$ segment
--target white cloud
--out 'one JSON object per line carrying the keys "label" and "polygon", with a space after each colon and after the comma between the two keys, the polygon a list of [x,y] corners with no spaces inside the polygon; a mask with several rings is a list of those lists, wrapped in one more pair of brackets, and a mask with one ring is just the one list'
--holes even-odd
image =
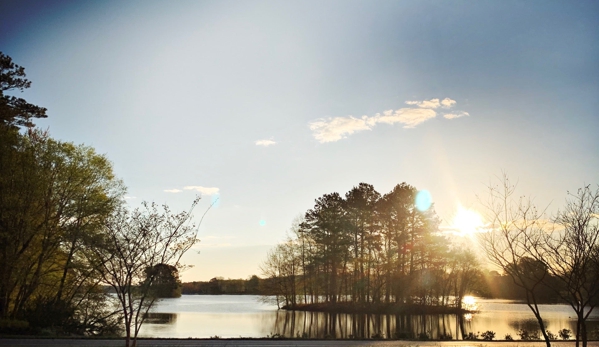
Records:
{"label": "white cloud", "polygon": [[168,190],[164,190],[164,192],[171,193],[178,193],[182,191],[183,190],[177,189],[166,189]]}
{"label": "white cloud", "polygon": [[201,193],[201,194],[208,195],[215,195],[219,193],[219,188],[215,187],[192,186],[186,186],[182,189],[189,190],[194,190]]}
{"label": "white cloud", "polygon": [[449,98],[446,98],[441,101],[441,105],[445,108],[449,108],[453,107],[456,103],[456,101]]}
{"label": "white cloud", "polygon": [[434,109],[440,107],[441,105],[439,98],[435,98],[430,100],[416,101],[406,101],[405,103],[409,105],[415,105],[422,108],[430,108]]}
{"label": "white cloud", "polygon": [[465,116],[469,116],[469,113],[467,112],[459,111],[457,112],[445,114],[444,115],[443,117],[447,119],[454,119],[459,118]]}
{"label": "white cloud", "polygon": [[443,98],[445,99],[441,100],[437,98],[432,98],[434,99],[419,101],[406,101],[405,103],[409,105],[414,105],[423,108],[435,109],[441,107],[445,108],[449,108],[453,107],[456,103],[456,101],[452,99],[448,98]]}
{"label": "white cloud", "polygon": [[337,141],[350,135],[357,131],[370,130],[372,125],[368,121],[370,117],[364,116],[361,118],[354,118],[352,115],[347,117],[339,117],[323,119],[320,119],[309,124],[309,128],[313,131],[313,136],[321,143]]}
{"label": "white cloud", "polygon": [[382,116],[378,114],[374,117],[372,117],[376,123],[382,123],[389,124],[400,123],[404,125],[404,128],[413,128],[417,125],[430,119],[436,117],[436,112],[431,109],[421,109],[407,108],[403,108],[393,112],[391,111],[385,111]]}
{"label": "white cloud", "polygon": [[254,143],[258,146],[262,146],[267,147],[276,144],[276,142],[272,140],[258,140]]}
{"label": "white cloud", "polygon": [[[417,108],[401,108],[397,110],[388,110],[371,117],[367,116],[356,118],[352,116],[321,119],[309,123],[310,130],[312,130],[314,138],[321,143],[338,141],[356,132],[366,130],[370,130],[379,123],[390,124],[400,123],[405,128],[413,128],[422,123],[437,116],[436,108],[452,108],[457,102],[449,98],[440,99],[435,97],[434,99],[419,101],[406,101],[405,104],[417,106]],[[443,115],[447,119],[452,119],[470,115],[466,112],[460,111]]]}

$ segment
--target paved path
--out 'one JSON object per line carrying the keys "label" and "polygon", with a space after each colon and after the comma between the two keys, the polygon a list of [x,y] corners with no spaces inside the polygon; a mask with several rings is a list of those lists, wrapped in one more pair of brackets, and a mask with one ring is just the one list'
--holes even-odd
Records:
{"label": "paved path", "polygon": [[[545,347],[545,342],[528,342],[520,341],[504,342],[478,341],[395,341],[353,340],[298,340],[228,339],[211,340],[207,339],[138,339],[138,346],[149,347],[184,347],[188,346],[217,347],[256,347],[260,346],[273,347],[315,347],[319,346],[334,347],[348,346],[361,347],[488,347]],[[120,339],[4,339],[0,338],[0,347],[11,346],[20,347],[24,346],[47,347],[77,346],[92,347],[103,347],[124,346],[124,340]],[[552,342],[552,347],[575,347],[575,342],[571,341],[567,342],[557,341]],[[588,347],[599,347],[599,341],[592,341],[588,343]]]}

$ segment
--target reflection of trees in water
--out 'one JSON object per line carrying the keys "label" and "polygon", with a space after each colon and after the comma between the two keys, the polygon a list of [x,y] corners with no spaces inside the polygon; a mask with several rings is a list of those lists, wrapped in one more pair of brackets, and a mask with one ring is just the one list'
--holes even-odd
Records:
{"label": "reflection of trees in water", "polygon": [[154,324],[173,324],[176,322],[177,318],[177,314],[169,313],[150,313],[152,312],[145,314],[145,323]]}
{"label": "reflection of trees in water", "polygon": [[425,336],[430,339],[440,339],[447,336],[456,337],[461,337],[461,332],[457,331],[458,327],[466,328],[470,326],[468,321],[459,324],[456,315],[400,315],[378,314],[350,314],[292,311],[278,311],[275,319],[273,332],[286,337],[324,338],[341,338],[345,339],[358,338],[374,338],[372,337],[403,339],[417,339]]}
{"label": "reflection of trees in water", "polygon": [[[560,329],[570,329],[575,335],[576,331],[576,322],[575,317],[568,317],[568,319],[551,319],[543,320],[545,328],[554,334],[557,334]],[[524,330],[530,332],[540,332],[539,325],[536,319],[528,318],[530,319],[514,319],[509,321],[508,324],[514,331]],[[587,329],[590,339],[599,339],[599,321],[588,320],[587,323]]]}
{"label": "reflection of trees in water", "polygon": [[[519,331],[520,329],[525,330],[531,332],[538,332],[539,330],[539,324],[537,320],[532,318],[530,319],[519,319],[509,320],[508,325],[516,331]],[[549,329],[549,323],[545,320],[543,322],[545,327]]]}

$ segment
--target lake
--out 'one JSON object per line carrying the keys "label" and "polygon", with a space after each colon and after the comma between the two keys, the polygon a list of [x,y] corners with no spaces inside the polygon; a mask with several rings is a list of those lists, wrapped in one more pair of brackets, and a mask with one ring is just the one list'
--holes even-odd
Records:
{"label": "lake", "polygon": [[[140,331],[140,336],[147,337],[180,338],[208,338],[217,336],[222,338],[263,337],[276,334],[288,337],[296,336],[314,338],[334,337],[338,338],[405,337],[425,334],[432,339],[438,339],[443,336],[461,339],[459,319],[456,315],[410,315],[340,314],[277,310],[275,305],[260,302],[260,296],[244,295],[184,295],[180,298],[161,300],[155,307]],[[461,317],[465,334],[490,330],[496,333],[496,339],[503,339],[506,334],[510,334],[515,340],[519,339],[517,332],[521,329],[532,331],[538,331],[536,320],[526,305],[507,300],[492,300],[475,298],[478,313]],[[561,329],[565,328],[575,331],[576,322],[571,308],[566,305],[541,305],[541,312],[549,330],[555,334]],[[589,319],[588,328],[589,332],[599,332],[599,313],[594,311]]]}

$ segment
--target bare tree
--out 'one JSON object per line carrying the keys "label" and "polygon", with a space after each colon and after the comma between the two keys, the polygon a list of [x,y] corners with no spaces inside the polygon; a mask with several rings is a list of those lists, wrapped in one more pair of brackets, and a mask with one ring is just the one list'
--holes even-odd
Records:
{"label": "bare tree", "polygon": [[490,184],[488,199],[481,202],[486,210],[486,219],[490,222],[489,231],[481,234],[481,242],[490,261],[501,269],[512,278],[515,284],[523,289],[528,306],[534,315],[545,340],[547,347],[550,347],[550,340],[539,309],[539,292],[544,289],[544,282],[549,275],[543,263],[536,261],[533,250],[540,249],[546,225],[543,221],[543,213],[540,213],[528,198],[524,197],[514,198],[515,186],[510,183],[508,177],[504,174],[499,186]]}
{"label": "bare tree", "polygon": [[130,211],[125,207],[121,207],[104,225],[104,233],[95,246],[90,250],[97,270],[104,282],[110,285],[115,290],[123,316],[126,335],[126,346],[136,346],[137,338],[140,329],[149,310],[157,299],[153,294],[151,288],[154,278],[147,275],[147,269],[162,264],[173,266],[178,269],[182,269],[181,256],[197,242],[197,227],[191,223],[191,212],[200,199],[196,197],[189,212],[173,214],[166,205],[160,211],[157,205],[144,203],[143,208]]}
{"label": "bare tree", "polygon": [[557,225],[561,227],[545,234],[540,248],[534,248],[534,255],[536,260],[544,263],[553,279],[557,282],[557,286],[551,286],[562,300],[569,304],[575,312],[577,317],[576,346],[582,341],[582,346],[587,347],[587,337],[586,320],[599,302],[599,189],[592,191],[589,185],[579,189],[576,195],[570,193],[570,198],[566,203],[564,210],[560,211],[555,221]]}

